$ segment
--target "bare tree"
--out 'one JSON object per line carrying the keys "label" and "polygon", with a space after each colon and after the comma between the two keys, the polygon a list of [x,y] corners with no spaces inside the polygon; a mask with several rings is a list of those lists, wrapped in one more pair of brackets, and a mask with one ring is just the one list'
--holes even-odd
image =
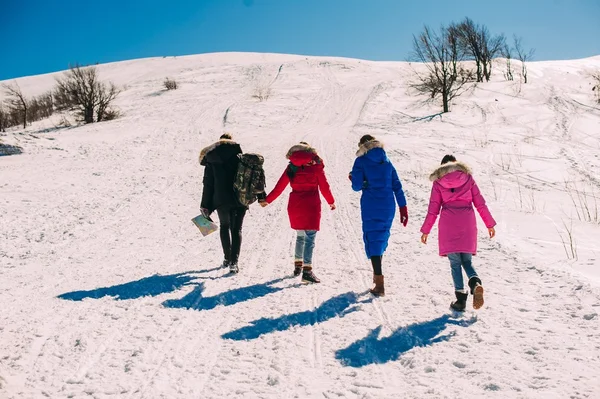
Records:
{"label": "bare tree", "polygon": [[0,132],[5,132],[7,127],[9,127],[8,119],[9,117],[5,110],[4,109],[2,102],[0,102]]}
{"label": "bare tree", "polygon": [[27,115],[28,111],[29,103],[27,99],[23,94],[17,82],[12,86],[4,83],[3,87],[8,97],[6,101],[10,112],[14,114],[14,115],[18,115],[19,119],[23,124],[23,128],[25,129],[27,125]]}
{"label": "bare tree", "polygon": [[114,84],[107,85],[99,81],[96,67],[83,67],[76,65],[66,72],[64,78],[56,78],[57,84],[54,94],[55,101],[58,109],[76,110],[79,115],[85,123],[99,122],[104,120],[109,106],[119,93],[119,91]]}
{"label": "bare tree", "polygon": [[497,35],[492,35],[486,26],[477,24],[474,21],[467,17],[460,23],[453,27],[459,40],[461,51],[464,51],[467,56],[475,61],[476,69],[477,82],[483,82],[484,77],[488,82],[491,76],[493,61],[501,52],[506,40],[503,34]]}
{"label": "bare tree", "polygon": [[425,25],[423,32],[417,36],[413,36],[413,59],[424,64],[427,72],[423,73],[415,72],[417,81],[410,86],[421,93],[428,94],[432,100],[441,95],[442,99],[443,112],[448,112],[451,100],[463,92],[468,81],[468,72],[461,65],[462,58],[457,36],[452,28],[441,27],[439,33],[433,31]]}
{"label": "bare tree", "polygon": [[521,63],[521,71],[520,75],[524,83],[528,83],[527,67],[525,63],[531,61],[536,50],[532,48],[528,50],[524,50],[522,43],[522,38],[520,37],[514,36],[514,49],[516,53],[518,59]]}
{"label": "bare tree", "polygon": [[97,122],[100,122],[104,120],[114,119],[114,115],[117,114],[113,111],[109,111],[109,107],[112,102],[117,96],[119,92],[118,88],[111,82],[107,87],[103,82],[100,85],[101,90],[98,91],[97,110]]}
{"label": "bare tree", "polygon": [[502,50],[502,54],[506,60],[506,70],[504,74],[505,79],[508,81],[512,81],[514,80],[512,64],[511,65],[512,57],[512,53],[513,49],[506,43],[505,42]]}

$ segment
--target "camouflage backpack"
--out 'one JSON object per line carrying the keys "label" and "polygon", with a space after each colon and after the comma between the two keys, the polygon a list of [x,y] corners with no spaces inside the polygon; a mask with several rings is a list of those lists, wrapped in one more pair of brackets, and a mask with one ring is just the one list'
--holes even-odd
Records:
{"label": "camouflage backpack", "polygon": [[238,168],[236,173],[233,187],[236,194],[237,198],[241,205],[248,206],[257,200],[257,195],[264,192],[265,188],[265,176],[263,168],[264,158],[258,154],[246,153],[248,154],[238,154],[239,160]]}

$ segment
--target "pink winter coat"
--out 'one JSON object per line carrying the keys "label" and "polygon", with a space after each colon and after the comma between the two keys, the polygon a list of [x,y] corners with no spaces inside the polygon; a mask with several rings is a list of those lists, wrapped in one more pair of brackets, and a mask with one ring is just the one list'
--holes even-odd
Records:
{"label": "pink winter coat", "polygon": [[477,230],[475,214],[473,208],[474,204],[487,228],[495,227],[496,223],[489,210],[484,199],[467,166],[459,162],[450,162],[441,166],[432,173],[430,177],[433,183],[427,216],[421,229],[422,234],[429,234],[441,209],[441,214],[439,224],[439,256],[445,256],[451,253],[469,253],[475,255],[477,251]]}

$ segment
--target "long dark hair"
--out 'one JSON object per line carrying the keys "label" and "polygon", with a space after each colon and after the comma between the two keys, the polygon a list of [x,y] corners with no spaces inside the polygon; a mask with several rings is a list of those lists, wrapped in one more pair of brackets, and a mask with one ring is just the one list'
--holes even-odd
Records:
{"label": "long dark hair", "polygon": [[457,161],[455,157],[453,155],[449,154],[448,154],[444,156],[441,162],[441,165],[443,165],[450,162],[455,162]]}

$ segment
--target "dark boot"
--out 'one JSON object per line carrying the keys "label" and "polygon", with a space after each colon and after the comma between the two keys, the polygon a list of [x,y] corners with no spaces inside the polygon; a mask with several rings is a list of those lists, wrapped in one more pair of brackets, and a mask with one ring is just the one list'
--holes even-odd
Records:
{"label": "dark boot", "polygon": [[457,300],[456,301],[451,303],[450,307],[455,310],[461,312],[465,310],[466,306],[466,302],[468,297],[468,293],[464,293],[460,291],[455,291],[456,298]]}
{"label": "dark boot", "polygon": [[235,274],[237,274],[239,272],[239,268],[237,262],[234,263],[230,261],[229,266],[230,273]]}
{"label": "dark boot", "polygon": [[295,261],[294,264],[294,276],[299,276],[302,271],[303,263],[303,261]]}
{"label": "dark boot", "polygon": [[303,266],[302,271],[302,283],[320,283],[320,281],[312,271],[312,267],[310,266]]}
{"label": "dark boot", "polygon": [[484,304],[484,291],[481,280],[475,276],[469,279],[469,285],[471,292],[473,296],[473,309],[477,309],[481,308]]}
{"label": "dark boot", "polygon": [[374,275],[374,279],[375,285],[370,291],[370,293],[377,297],[380,297],[385,295],[384,284],[384,276],[382,275]]}

